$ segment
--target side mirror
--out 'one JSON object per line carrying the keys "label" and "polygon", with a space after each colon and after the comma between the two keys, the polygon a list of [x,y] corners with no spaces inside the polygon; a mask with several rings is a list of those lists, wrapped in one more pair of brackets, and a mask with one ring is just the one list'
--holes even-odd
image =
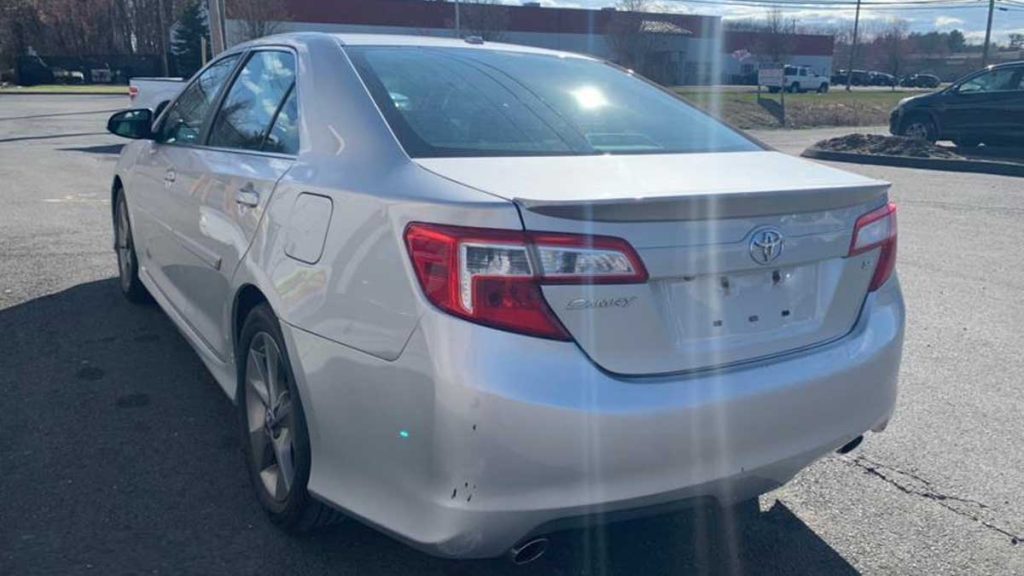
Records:
{"label": "side mirror", "polygon": [[134,139],[152,139],[154,136],[152,129],[152,125],[153,113],[148,109],[134,109],[123,111],[116,113],[110,117],[107,123],[107,130],[111,133],[118,136]]}

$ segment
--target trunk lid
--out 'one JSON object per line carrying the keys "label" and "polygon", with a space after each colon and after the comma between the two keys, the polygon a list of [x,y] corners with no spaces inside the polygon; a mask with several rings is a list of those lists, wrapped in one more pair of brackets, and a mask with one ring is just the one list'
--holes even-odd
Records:
{"label": "trunk lid", "polygon": [[606,371],[627,375],[649,375],[707,369],[771,356],[838,339],[850,331],[858,318],[874,269],[875,251],[847,258],[856,218],[887,202],[887,184],[774,152],[738,152],[721,154],[499,158],[419,159],[420,165],[444,177],[518,203],[526,230],[608,235],[625,239],[637,250],[651,277],[645,285],[546,285],[542,290],[552,309],[588,356]]}

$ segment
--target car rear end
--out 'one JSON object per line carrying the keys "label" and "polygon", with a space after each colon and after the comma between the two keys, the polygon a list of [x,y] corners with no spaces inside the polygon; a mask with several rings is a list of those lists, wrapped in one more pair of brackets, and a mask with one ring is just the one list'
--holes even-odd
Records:
{"label": "car rear end", "polygon": [[[434,414],[428,446],[433,478],[410,513],[426,519],[393,530],[408,541],[436,554],[464,557],[494,556],[531,536],[604,514],[650,512],[693,498],[711,497],[725,504],[752,497],[783,484],[804,466],[869,431],[883,429],[894,411],[905,311],[895,272],[896,208],[888,199],[888,185],[762,149],[689,108],[679,113],[697,136],[679,142],[672,114],[656,114],[669,130],[625,130],[611,108],[650,109],[678,106],[645,86],[628,99],[614,80],[581,64],[563,75],[595,72],[593,83],[574,83],[569,99],[584,112],[571,120],[585,136],[584,153],[543,153],[538,142],[565,146],[574,135],[538,136],[572,115],[518,66],[541,70],[547,61],[461,52],[452,55],[351,50],[351,55],[385,117],[417,164],[439,178],[510,200],[520,216],[521,229],[492,229],[434,217],[429,209],[400,223],[411,274],[422,293],[424,314],[397,364],[432,383]],[[454,129],[415,114],[421,97],[452,101],[442,93],[449,72],[495,101],[507,90],[502,120],[450,111]],[[439,80],[424,97],[415,83],[401,84],[403,65]],[[504,123],[522,123],[529,98],[537,98],[539,123],[511,136]]]}
{"label": "car rear end", "polygon": [[173,99],[184,86],[184,80],[180,78],[154,78],[136,77],[130,79],[128,92],[129,96],[129,109],[145,108],[155,111],[162,103]]}
{"label": "car rear end", "polygon": [[[431,358],[434,377],[447,405],[474,408],[450,413],[434,446],[454,470],[471,470],[472,488],[453,485],[456,500],[444,505],[465,533],[487,535],[482,555],[496,554],[532,532],[545,532],[576,516],[653,507],[708,496],[727,504],[777,488],[815,459],[888,422],[895,403],[905,309],[893,268],[896,249],[895,209],[882,188],[843,190],[855,204],[767,214],[743,214],[745,204],[769,199],[786,207],[788,194],[774,190],[739,203],[705,197],[686,207],[664,204],[649,212],[642,202],[566,207],[519,201],[525,232],[411,224],[406,233],[410,255],[426,297],[433,303],[409,348],[415,356]],[[459,550],[461,533],[447,544]]]}

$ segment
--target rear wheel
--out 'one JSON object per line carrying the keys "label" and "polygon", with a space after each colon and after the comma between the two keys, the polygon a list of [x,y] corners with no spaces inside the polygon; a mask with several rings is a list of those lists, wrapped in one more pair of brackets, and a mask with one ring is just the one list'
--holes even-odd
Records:
{"label": "rear wheel", "polygon": [[254,308],[245,321],[239,341],[239,385],[237,401],[242,429],[244,452],[251,480],[261,505],[274,523],[289,531],[304,532],[334,523],[341,518],[340,513],[311,497],[307,490],[311,460],[309,439],[303,410],[277,319],[267,304],[261,304]]}
{"label": "rear wheel", "polygon": [[828,92],[829,90],[829,84],[825,83],[822,83],[819,87],[818,92],[823,94]]}
{"label": "rear wheel", "polygon": [[137,303],[149,301],[149,294],[139,278],[138,271],[138,261],[135,249],[126,200],[123,191],[119,191],[116,196],[114,219],[115,248],[118,262],[120,288],[125,297],[130,301]]}
{"label": "rear wheel", "polygon": [[905,121],[902,127],[901,135],[906,137],[926,140],[934,143],[937,139],[937,132],[933,122],[928,118],[924,116],[913,116]]}

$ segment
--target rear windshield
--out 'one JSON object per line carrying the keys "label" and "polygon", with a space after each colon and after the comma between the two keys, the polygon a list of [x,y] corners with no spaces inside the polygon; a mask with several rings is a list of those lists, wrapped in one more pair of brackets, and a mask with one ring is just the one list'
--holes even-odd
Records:
{"label": "rear windshield", "polygon": [[407,153],[413,157],[519,156],[722,152],[759,150],[757,146],[737,132],[656,87],[604,63],[578,58],[481,49],[370,46],[346,48],[372,95]]}

